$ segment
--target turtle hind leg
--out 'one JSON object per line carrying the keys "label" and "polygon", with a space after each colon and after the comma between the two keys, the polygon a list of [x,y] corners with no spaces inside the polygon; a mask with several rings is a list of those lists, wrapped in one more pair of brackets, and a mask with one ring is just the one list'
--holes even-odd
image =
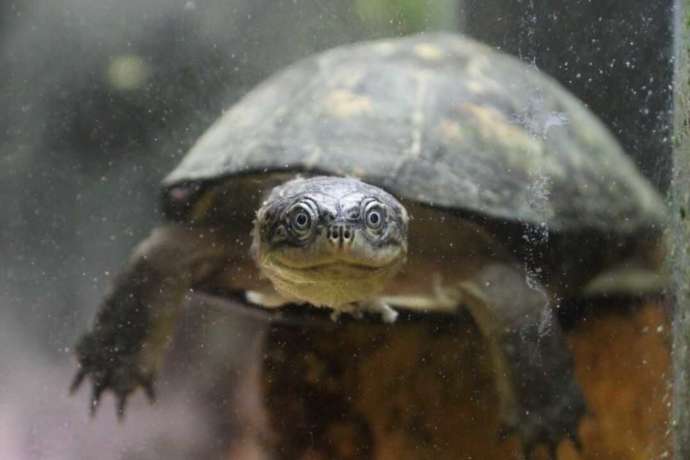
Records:
{"label": "turtle hind leg", "polygon": [[506,436],[512,434],[518,435],[527,459],[539,445],[543,445],[554,459],[559,443],[565,439],[571,439],[577,447],[579,443],[577,432],[580,420],[586,412],[586,405],[580,388],[576,380],[571,356],[545,290],[516,265],[492,265],[484,268],[470,281],[462,285],[462,297],[488,342],[496,376],[496,383],[500,401],[501,435]]}
{"label": "turtle hind leg", "polygon": [[214,266],[223,262],[218,256],[223,247],[199,229],[194,230],[175,225],[170,225],[158,228],[136,248],[124,270],[118,275],[100,307],[93,328],[81,337],[75,348],[79,369],[71,385],[71,393],[75,392],[85,380],[90,380],[92,389],[91,408],[92,415],[98,406],[102,395],[105,391],[112,391],[116,396],[118,416],[123,417],[128,395],[141,387],[152,401],[154,397],[154,381],[173,331],[185,293]]}

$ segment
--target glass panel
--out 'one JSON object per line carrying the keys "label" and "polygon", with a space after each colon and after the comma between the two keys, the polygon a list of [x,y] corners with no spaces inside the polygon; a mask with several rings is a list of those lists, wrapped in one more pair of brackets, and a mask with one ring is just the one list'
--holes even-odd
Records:
{"label": "glass panel", "polygon": [[25,459],[261,458],[312,459],[518,458],[533,452],[536,458],[688,458],[686,350],[687,232],[687,6],[681,1],[614,1],[398,0],[27,0],[0,3],[0,195],[3,203],[0,230],[0,458]]}

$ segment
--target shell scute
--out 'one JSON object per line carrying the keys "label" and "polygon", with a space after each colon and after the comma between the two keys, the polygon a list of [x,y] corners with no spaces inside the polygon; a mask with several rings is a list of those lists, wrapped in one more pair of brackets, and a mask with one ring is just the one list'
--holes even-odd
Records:
{"label": "shell scute", "polygon": [[441,33],[362,43],[336,48],[300,61],[260,84],[229,110],[202,137],[176,169],[164,181],[165,188],[181,183],[212,181],[249,172],[309,171],[355,176],[381,186],[400,197],[446,209],[460,209],[501,219],[515,220],[565,231],[587,228],[625,233],[636,231],[664,218],[664,205],[656,190],[644,179],[601,122],[559,84],[533,67],[463,36]]}

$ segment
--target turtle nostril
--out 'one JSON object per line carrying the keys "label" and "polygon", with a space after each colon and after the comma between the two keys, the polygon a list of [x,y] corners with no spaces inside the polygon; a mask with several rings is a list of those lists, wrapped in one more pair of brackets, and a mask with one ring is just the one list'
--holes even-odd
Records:
{"label": "turtle nostril", "polygon": [[326,234],[332,243],[341,245],[344,243],[351,243],[354,238],[354,233],[351,227],[344,225],[338,225],[330,226]]}

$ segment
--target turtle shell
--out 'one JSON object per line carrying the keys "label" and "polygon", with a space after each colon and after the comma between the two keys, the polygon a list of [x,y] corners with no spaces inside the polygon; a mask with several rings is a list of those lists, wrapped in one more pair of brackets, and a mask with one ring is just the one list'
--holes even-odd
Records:
{"label": "turtle shell", "polygon": [[631,233],[655,224],[663,217],[664,205],[659,195],[643,177],[603,125],[584,105],[548,76],[531,66],[468,38],[455,34],[439,33],[360,43],[336,48],[298,62],[260,84],[226,112],[198,141],[181,163],[162,183],[166,189],[181,183],[201,184],[246,173],[270,173],[289,170],[354,176],[384,188],[399,197],[445,209],[457,209],[497,218],[547,226],[556,231],[591,229],[617,233]]}

